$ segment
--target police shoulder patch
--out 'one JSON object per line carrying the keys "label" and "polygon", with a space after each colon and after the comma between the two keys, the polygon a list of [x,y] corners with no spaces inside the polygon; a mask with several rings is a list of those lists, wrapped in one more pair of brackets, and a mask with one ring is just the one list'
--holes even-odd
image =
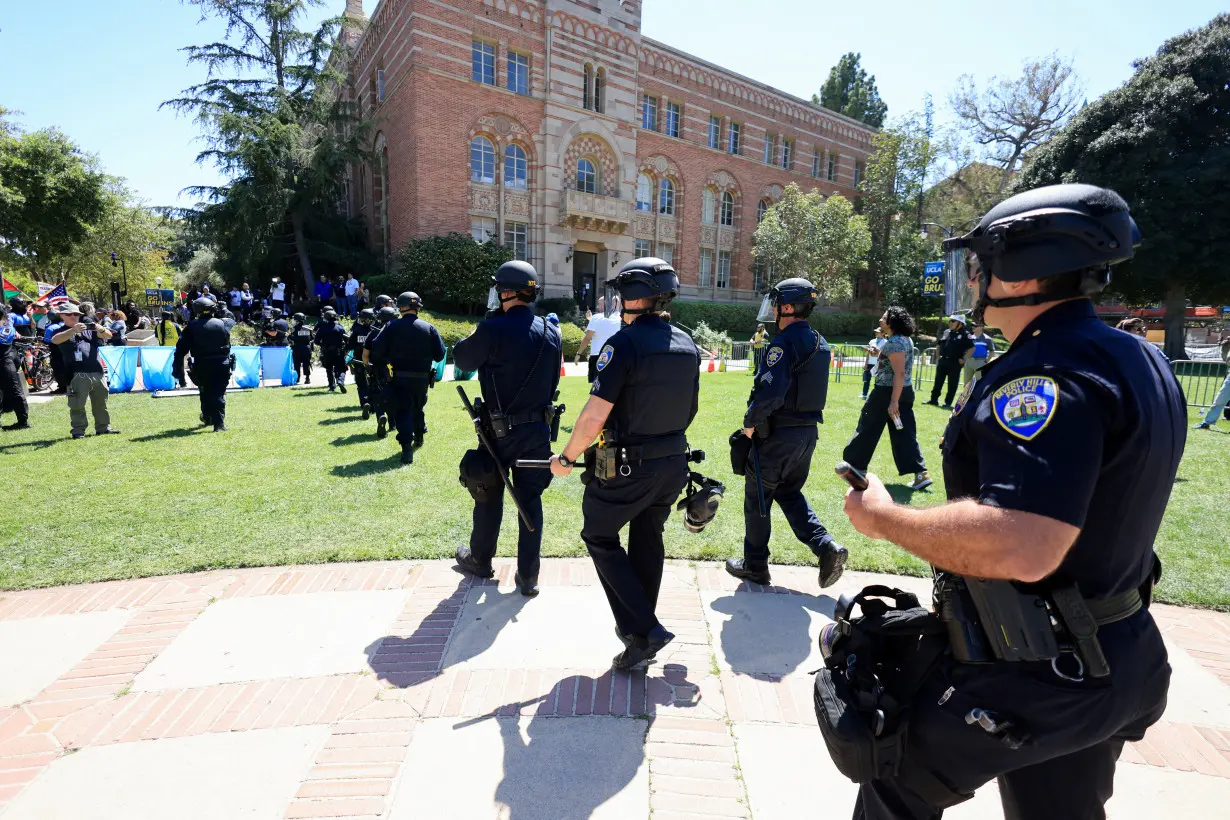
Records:
{"label": "police shoulder patch", "polygon": [[596,370],[600,372],[609,364],[613,357],[614,351],[612,346],[607,343],[602,349],[597,359],[596,366]]}
{"label": "police shoulder patch", "polygon": [[1059,395],[1056,382],[1050,377],[1032,376],[1012,380],[992,392],[992,411],[998,423],[1011,435],[1026,441],[1032,440],[1044,430],[1056,413]]}
{"label": "police shoulder patch", "polygon": [[774,346],[769,349],[767,356],[767,365],[770,367],[774,367],[784,354],[782,347]]}
{"label": "police shoulder patch", "polygon": [[972,378],[966,384],[961,394],[953,408],[952,415],[955,416],[961,413],[968,402],[970,396],[979,378],[980,374],[975,372]]}

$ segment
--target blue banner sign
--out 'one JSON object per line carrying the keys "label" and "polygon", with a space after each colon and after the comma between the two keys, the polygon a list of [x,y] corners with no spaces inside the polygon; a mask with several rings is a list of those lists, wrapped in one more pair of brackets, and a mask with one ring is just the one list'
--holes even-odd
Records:
{"label": "blue banner sign", "polygon": [[944,292],[945,261],[935,261],[925,263],[922,291],[923,296],[942,296]]}

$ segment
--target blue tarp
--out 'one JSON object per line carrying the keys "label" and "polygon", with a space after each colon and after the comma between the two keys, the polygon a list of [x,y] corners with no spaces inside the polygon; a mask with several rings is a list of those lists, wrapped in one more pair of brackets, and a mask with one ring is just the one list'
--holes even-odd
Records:
{"label": "blue tarp", "polygon": [[123,346],[105,346],[99,348],[99,352],[108,370],[109,381],[108,388],[110,393],[130,392],[135,384],[137,367],[139,356],[139,348]]}
{"label": "blue tarp", "polygon": [[282,386],[294,385],[297,381],[299,375],[294,370],[289,347],[260,347],[260,354],[263,380],[280,379]]}
{"label": "blue tarp", "polygon": [[261,348],[253,346],[239,346],[230,348],[236,359],[235,373],[234,374],[237,385],[242,388],[252,388],[259,387],[261,383],[260,369],[261,365]]}
{"label": "blue tarp", "polygon": [[149,391],[157,391],[170,390],[174,388],[173,372],[174,347],[139,347],[140,353],[142,376],[145,389]]}
{"label": "blue tarp", "polygon": [[448,348],[446,345],[445,350],[445,356],[439,361],[432,364],[435,371],[435,381],[440,382],[444,381],[446,364],[448,353]]}

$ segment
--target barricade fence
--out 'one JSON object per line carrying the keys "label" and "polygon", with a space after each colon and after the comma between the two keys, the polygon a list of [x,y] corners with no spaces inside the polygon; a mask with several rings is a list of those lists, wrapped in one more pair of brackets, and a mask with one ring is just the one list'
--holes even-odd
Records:
{"label": "barricade fence", "polygon": [[1189,407],[1208,408],[1212,406],[1216,397],[1230,370],[1230,366],[1220,361],[1198,360],[1177,360],[1172,363],[1172,369],[1184,392]]}

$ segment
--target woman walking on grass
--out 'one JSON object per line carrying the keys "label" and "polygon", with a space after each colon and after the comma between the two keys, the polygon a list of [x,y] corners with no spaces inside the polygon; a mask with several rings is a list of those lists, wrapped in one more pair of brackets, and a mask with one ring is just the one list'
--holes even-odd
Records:
{"label": "woman walking on grass", "polygon": [[886,338],[879,352],[877,370],[874,376],[874,386],[863,407],[855,433],[843,452],[844,460],[860,471],[866,471],[886,425],[889,430],[890,443],[896,467],[900,475],[915,474],[910,489],[920,490],[932,485],[917,439],[915,418],[913,413],[914,395],[912,372],[915,348],[912,339],[916,329],[914,320],[904,308],[894,306],[887,309],[879,322]]}

